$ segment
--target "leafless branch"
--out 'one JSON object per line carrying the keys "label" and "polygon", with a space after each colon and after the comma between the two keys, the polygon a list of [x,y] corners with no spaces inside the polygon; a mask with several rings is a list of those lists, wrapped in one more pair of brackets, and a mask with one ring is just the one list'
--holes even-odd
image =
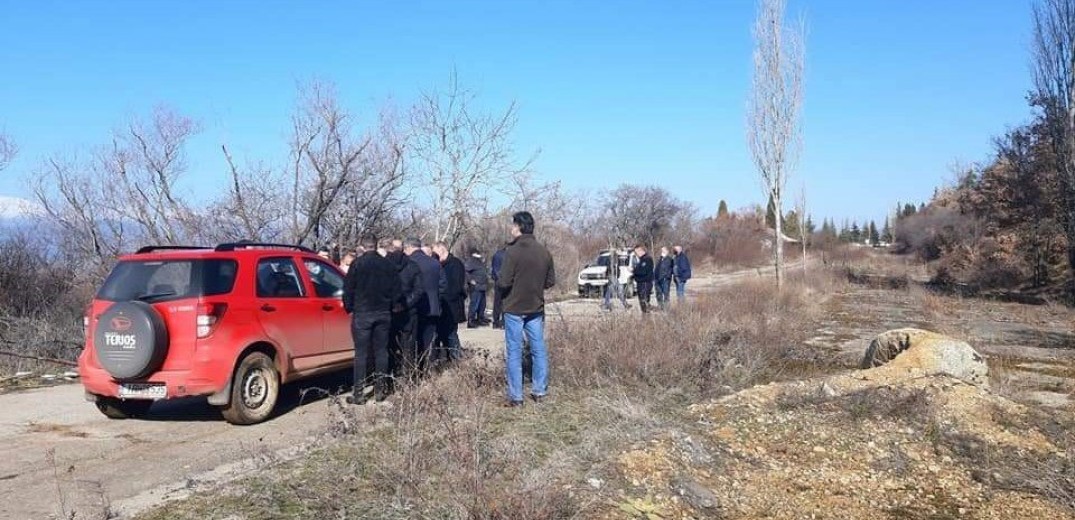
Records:
{"label": "leafless branch", "polygon": [[513,102],[501,112],[489,113],[475,111],[476,94],[459,83],[457,76],[453,72],[445,89],[426,92],[412,111],[410,119],[411,127],[410,151],[418,170],[424,174],[432,212],[435,239],[453,244],[472,227],[478,216],[487,213],[489,192],[519,174],[528,171],[535,157],[518,164],[511,138],[518,119],[517,105]]}
{"label": "leafless branch", "polygon": [[[782,199],[788,177],[796,162],[801,142],[800,112],[803,100],[804,32],[801,25],[796,28],[786,27],[784,22],[785,0],[759,0],[759,10],[754,29],[755,46],[754,55],[754,71],[748,111],[747,132],[749,148],[766,193],[772,197],[777,215],[783,215]],[[781,218],[776,218],[774,257],[777,285],[783,282],[783,236]]]}
{"label": "leafless branch", "polygon": [[18,153],[18,148],[14,141],[6,133],[0,133],[0,171],[4,170],[11,162]]}

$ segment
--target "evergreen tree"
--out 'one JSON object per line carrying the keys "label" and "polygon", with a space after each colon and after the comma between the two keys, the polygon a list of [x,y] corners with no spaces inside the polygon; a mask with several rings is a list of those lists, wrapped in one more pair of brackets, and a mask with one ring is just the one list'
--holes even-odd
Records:
{"label": "evergreen tree", "polygon": [[793,209],[788,211],[783,220],[782,231],[785,235],[791,238],[796,238],[800,237],[800,228],[799,217],[796,211]]}
{"label": "evergreen tree", "polygon": [[886,243],[891,244],[894,240],[893,232],[891,227],[890,218],[886,217],[883,229],[881,235],[881,240]]}
{"label": "evergreen tree", "polygon": [[850,229],[846,220],[845,220],[841,226],[838,236],[838,239],[842,242],[850,242],[852,237]]}
{"label": "evergreen tree", "polygon": [[770,195],[767,206],[765,218],[765,226],[771,229],[776,229],[776,210],[774,200],[771,194]]}
{"label": "evergreen tree", "polygon": [[813,221],[811,216],[807,216],[805,223],[806,233],[809,236],[815,234],[816,230],[815,224]]}
{"label": "evergreen tree", "polygon": [[869,224],[869,241],[871,245],[876,246],[880,244],[880,238],[875,222],[871,220]]}
{"label": "evergreen tree", "polygon": [[860,243],[862,239],[862,232],[856,221],[851,226],[849,233],[850,242],[855,243]]}
{"label": "evergreen tree", "polygon": [[727,204],[725,200],[721,199],[719,203],[717,214],[717,219],[723,219],[728,218],[729,214]]}

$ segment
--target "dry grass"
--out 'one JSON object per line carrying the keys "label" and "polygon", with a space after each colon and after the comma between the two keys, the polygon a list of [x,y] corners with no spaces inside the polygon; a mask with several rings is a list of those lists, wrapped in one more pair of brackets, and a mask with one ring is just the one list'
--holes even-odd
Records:
{"label": "dry grass", "polygon": [[779,294],[768,281],[727,287],[666,314],[577,322],[550,319],[548,335],[553,356],[551,397],[540,405],[529,403],[521,409],[502,409],[502,368],[478,362],[461,365],[417,384],[402,387],[386,406],[350,407],[337,403],[323,445],[304,460],[286,463],[221,493],[201,495],[143,515],[143,519],[184,518],[222,518],[235,513],[250,519],[288,517],[321,518],[555,519],[589,517],[606,507],[608,498],[588,483],[592,477],[613,486],[623,478],[610,460],[628,446],[683,424],[682,405],[759,383],[795,377],[818,369],[797,353],[819,311],[816,302],[835,287],[835,278],[817,271],[808,283],[793,279]]}

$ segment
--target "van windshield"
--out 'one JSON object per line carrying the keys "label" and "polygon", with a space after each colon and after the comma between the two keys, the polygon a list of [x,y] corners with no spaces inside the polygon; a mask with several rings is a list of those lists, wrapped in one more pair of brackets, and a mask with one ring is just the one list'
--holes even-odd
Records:
{"label": "van windshield", "polygon": [[[609,267],[611,255],[607,254],[603,254],[598,257],[594,265],[605,267]],[[630,257],[627,255],[618,255],[618,266],[630,266]]]}
{"label": "van windshield", "polygon": [[122,301],[139,300],[149,302],[159,302],[203,296],[226,294],[231,292],[235,282],[238,264],[233,260],[219,259],[189,259],[185,260],[151,261],[122,261],[117,264],[97,294],[98,299],[110,301]]}

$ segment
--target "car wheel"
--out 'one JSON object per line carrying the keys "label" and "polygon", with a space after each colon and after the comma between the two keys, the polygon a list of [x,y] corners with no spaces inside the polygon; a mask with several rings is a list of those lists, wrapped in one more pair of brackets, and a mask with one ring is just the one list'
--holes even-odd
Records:
{"label": "car wheel", "polygon": [[221,408],[222,415],[229,423],[243,425],[259,423],[269,418],[275,406],[279,394],[280,380],[275,365],[270,357],[260,352],[254,352],[245,356],[234,373],[229,404]]}
{"label": "car wheel", "polygon": [[96,406],[102,414],[111,419],[125,419],[136,418],[145,416],[152,405],[154,401],[146,400],[123,400],[115,398],[105,397],[97,397]]}

